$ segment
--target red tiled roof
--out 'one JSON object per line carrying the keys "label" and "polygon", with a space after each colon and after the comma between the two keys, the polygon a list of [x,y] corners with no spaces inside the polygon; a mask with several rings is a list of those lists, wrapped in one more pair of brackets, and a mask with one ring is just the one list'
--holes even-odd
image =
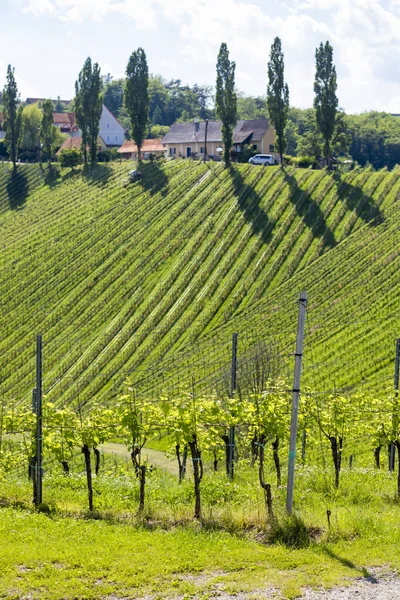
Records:
{"label": "red tiled roof", "polygon": [[[164,152],[166,147],[162,144],[161,139],[146,139],[143,143],[142,150],[141,148],[142,153],[147,152]],[[131,140],[129,141],[125,141],[123,145],[116,151],[121,154],[130,153],[137,153],[138,149],[136,144]]]}
{"label": "red tiled roof", "polygon": [[75,114],[73,113],[63,113],[53,112],[53,123],[57,124],[64,125],[67,127],[74,127],[75,123]]}
{"label": "red tiled roof", "polygon": [[61,150],[66,149],[76,148],[80,150],[81,148],[82,141],[81,137],[69,137],[69,138],[65,140],[60,148],[56,154],[57,154],[58,156],[61,151]]}

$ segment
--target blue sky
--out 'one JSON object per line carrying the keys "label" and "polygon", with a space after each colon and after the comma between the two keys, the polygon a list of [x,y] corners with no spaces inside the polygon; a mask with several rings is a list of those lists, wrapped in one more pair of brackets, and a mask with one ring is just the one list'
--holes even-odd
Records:
{"label": "blue sky", "polygon": [[117,77],[122,75],[131,52],[139,46],[145,47],[151,72],[190,83],[214,84],[216,55],[221,42],[226,41],[237,66],[237,86],[248,95],[265,94],[267,62],[271,43],[277,34],[282,38],[285,55],[286,73],[293,105],[302,107],[311,106],[313,97],[314,55],[316,46],[327,39],[333,44],[338,74],[338,93],[341,106],[349,112],[360,112],[373,109],[400,113],[400,0],[0,0],[0,88],[4,85],[6,67],[9,62],[15,67],[21,95],[72,98],[75,79],[87,55],[100,63],[103,73],[108,72]]}

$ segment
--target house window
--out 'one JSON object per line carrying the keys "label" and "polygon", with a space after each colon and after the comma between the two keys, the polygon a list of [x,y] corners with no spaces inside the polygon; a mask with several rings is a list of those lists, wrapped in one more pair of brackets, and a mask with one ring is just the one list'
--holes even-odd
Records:
{"label": "house window", "polygon": [[110,136],[107,136],[107,142],[111,141],[110,140]]}
{"label": "house window", "polygon": [[201,147],[200,149],[200,153],[203,154],[204,154],[204,147]]}
{"label": "house window", "polygon": [[109,123],[107,123],[107,129],[111,128],[110,127]]}
{"label": "house window", "polygon": [[269,147],[269,152],[274,152],[275,150],[274,144],[270,144]]}
{"label": "house window", "polygon": [[169,152],[170,155],[175,155],[176,153],[176,148],[174,148],[170,147]]}
{"label": "house window", "polygon": [[257,152],[258,148],[257,144],[253,144],[252,148],[255,152],[256,150]]}
{"label": "house window", "polygon": [[118,136],[115,136],[115,141],[118,142]]}

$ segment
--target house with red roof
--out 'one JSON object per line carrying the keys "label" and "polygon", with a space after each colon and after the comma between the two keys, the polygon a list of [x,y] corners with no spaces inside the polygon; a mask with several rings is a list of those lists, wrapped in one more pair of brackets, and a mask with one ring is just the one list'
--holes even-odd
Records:
{"label": "house with red roof", "polygon": [[59,129],[63,133],[67,133],[71,135],[74,132],[79,131],[75,121],[75,113],[63,113],[53,112],[53,125]]}
{"label": "house with red roof", "polygon": [[[81,151],[81,146],[82,142],[81,137],[69,137],[64,141],[62,145],[57,152],[56,154],[58,157],[63,149],[68,149],[75,148]],[[108,149],[106,145],[100,136],[98,136],[98,152],[104,152]]]}
{"label": "house with red roof", "polygon": [[[158,156],[162,156],[166,154],[166,146],[163,145],[161,139],[145,139],[141,150],[142,158],[149,159],[151,155]],[[138,148],[136,144],[131,140],[127,140],[117,151],[122,158],[136,160],[138,157]]]}

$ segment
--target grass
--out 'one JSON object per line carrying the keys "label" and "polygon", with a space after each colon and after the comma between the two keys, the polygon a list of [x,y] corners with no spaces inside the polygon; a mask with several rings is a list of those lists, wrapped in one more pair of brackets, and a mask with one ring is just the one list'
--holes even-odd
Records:
{"label": "grass", "polygon": [[[192,597],[195,593],[204,598],[217,590],[229,593],[248,592],[258,599],[261,590],[274,589],[287,598],[296,598],[304,587],[329,587],[368,575],[368,568],[378,566],[400,571],[400,534],[397,524],[400,505],[394,494],[396,476],[364,466],[343,470],[340,490],[333,490],[331,468],[324,474],[318,466],[298,467],[296,477],[295,518],[286,518],[284,509],[286,488],[273,486],[275,521],[267,523],[263,496],[257,482],[257,471],[243,462],[238,465],[234,483],[227,481],[223,473],[213,473],[208,467],[202,484],[203,516],[201,522],[192,521],[193,497],[191,475],[180,485],[171,473],[157,469],[148,474],[145,511],[138,514],[138,481],[123,460],[106,456],[101,473],[95,480],[95,513],[87,514],[85,481],[80,460],[73,462],[73,472],[69,478],[48,467],[44,487],[45,513],[36,513],[30,506],[31,485],[25,480],[10,478],[0,485],[0,496],[7,498],[0,509],[0,534],[3,543],[0,548],[0,597],[41,599],[106,598],[119,597],[144,598]],[[330,528],[326,516],[327,506],[332,512]],[[267,478],[273,482],[274,474],[268,465]],[[366,455],[360,462],[370,460]]]}

